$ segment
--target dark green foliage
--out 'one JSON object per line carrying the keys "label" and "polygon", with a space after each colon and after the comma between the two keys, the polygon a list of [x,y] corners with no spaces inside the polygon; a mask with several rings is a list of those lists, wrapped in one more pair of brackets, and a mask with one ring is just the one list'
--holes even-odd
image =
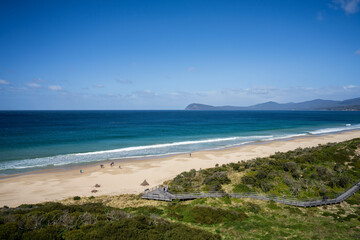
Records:
{"label": "dark green foliage", "polygon": [[[177,223],[172,223],[162,219],[153,219],[148,216],[135,214],[131,215],[123,211],[112,208],[99,203],[66,206],[58,203],[47,203],[35,205],[23,205],[17,208],[0,209],[0,239],[95,239],[220,239],[219,236],[202,230],[196,229]],[[162,210],[153,207],[142,207],[137,212],[162,214]]]}
{"label": "dark green foliage", "polygon": [[284,169],[285,171],[289,171],[293,172],[293,171],[297,170],[297,164],[295,162],[291,161],[287,162],[285,162],[284,165]]}
{"label": "dark green foliage", "polygon": [[78,196],[75,196],[74,195],[73,200],[79,200],[82,199]]}
{"label": "dark green foliage", "polygon": [[0,239],[20,239],[22,235],[22,233],[20,232],[18,232],[18,227],[19,225],[15,222],[8,222],[10,223],[1,224],[0,227]]}
{"label": "dark green foliage", "polygon": [[301,199],[305,199],[326,196],[330,198],[350,187],[355,181],[359,181],[360,177],[360,157],[356,152],[360,147],[360,139],[355,139],[337,144],[331,143],[310,148],[300,149],[283,153],[278,152],[269,157],[256,159],[244,162],[232,163],[196,172],[193,170],[187,173],[183,173],[177,176],[170,184],[172,191],[222,191],[222,185],[232,183],[227,176],[229,171],[245,172],[241,179],[241,184],[233,184],[233,192],[241,193],[253,191],[288,196],[295,196]]}
{"label": "dark green foliage", "polygon": [[208,191],[221,191],[222,189],[221,185],[225,184],[230,183],[230,179],[227,176],[226,166],[223,166],[210,169],[201,170],[197,172],[194,169],[188,172],[184,172],[175,177],[170,184],[170,191],[175,192],[192,192],[201,190]]}
{"label": "dark green foliage", "polygon": [[239,193],[250,192],[251,190],[247,185],[243,184],[237,184],[233,186],[233,192],[235,193]]}
{"label": "dark green foliage", "polygon": [[285,206],[284,208],[288,210],[290,214],[296,214],[301,215],[303,214],[301,210],[297,207],[289,206]]}
{"label": "dark green foliage", "polygon": [[[349,198],[345,200],[348,204],[354,205],[357,204],[355,205],[360,205],[360,193],[358,192],[356,193],[352,196]],[[360,212],[359,213],[360,215]]]}
{"label": "dark green foliage", "polygon": [[261,207],[258,205],[254,203],[248,202],[246,202],[245,205],[248,211],[249,210],[251,212],[255,213],[259,213],[261,211]]}
{"label": "dark green foliage", "polygon": [[232,202],[230,197],[228,196],[224,197],[223,196],[222,201],[226,204],[231,204]]}
{"label": "dark green foliage", "polygon": [[247,175],[243,177],[242,176],[241,180],[243,184],[253,185],[255,186],[259,186],[258,182],[256,181],[258,181],[256,177],[257,176]]}
{"label": "dark green foliage", "polygon": [[324,212],[322,215],[326,217],[330,217],[329,216],[333,218],[333,220],[337,221],[338,222],[351,221],[351,219],[356,219],[360,221],[360,219],[358,219],[358,215],[354,214],[350,214],[344,217],[340,216],[345,213],[344,211],[340,211],[339,213],[339,211],[336,213]]}
{"label": "dark green foliage", "polygon": [[196,176],[196,172],[195,169],[193,169],[188,172],[183,172],[175,177],[173,180],[173,184],[174,183],[171,187],[171,190],[175,192],[189,191],[193,191],[194,190],[194,184],[198,183],[195,187],[199,187],[200,185],[200,183],[197,182],[199,181],[199,177]]}
{"label": "dark green foliage", "polygon": [[338,185],[343,188],[347,187],[350,181],[350,178],[348,176],[344,175],[343,175],[339,177],[338,181]]}
{"label": "dark green foliage", "polygon": [[215,183],[223,184],[230,183],[230,181],[227,176],[227,172],[215,172],[211,175],[206,176],[206,177],[203,182],[204,185],[211,185]]}
{"label": "dark green foliage", "polygon": [[332,214],[328,212],[325,212],[321,215],[328,217],[326,216],[331,216]]}
{"label": "dark green foliage", "polygon": [[152,214],[161,215],[163,214],[163,210],[152,206],[142,206],[144,207],[130,208],[125,209],[125,211],[133,213],[137,213],[150,216]]}
{"label": "dark green foliage", "polygon": [[235,221],[240,222],[247,218],[246,214],[240,210],[227,210],[208,206],[200,205],[193,206],[189,205],[178,204],[174,204],[169,206],[168,211],[168,215],[173,218],[187,222],[202,224],[212,225],[213,224],[217,224],[225,222],[233,222]]}
{"label": "dark green foliage", "polygon": [[357,219],[358,217],[358,215],[354,214],[350,214],[343,218],[344,221],[350,221],[352,219]]}
{"label": "dark green foliage", "polygon": [[63,239],[62,236],[62,228],[57,226],[47,226],[49,227],[39,229],[39,230],[30,231],[23,234],[22,238],[24,239],[43,240],[53,239],[55,240],[59,239],[59,240]]}
{"label": "dark green foliage", "polygon": [[278,209],[281,208],[277,205],[278,204],[273,201],[270,201],[267,205],[268,208],[274,210],[274,209]]}

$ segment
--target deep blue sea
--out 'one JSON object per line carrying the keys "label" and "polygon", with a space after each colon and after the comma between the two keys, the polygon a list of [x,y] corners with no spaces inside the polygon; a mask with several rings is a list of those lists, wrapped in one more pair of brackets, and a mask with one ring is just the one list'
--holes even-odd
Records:
{"label": "deep blue sea", "polygon": [[81,164],[110,159],[121,159],[189,152],[205,149],[214,149],[228,147],[259,141],[279,139],[295,136],[321,134],[356,129],[360,129],[360,112],[304,111],[0,111],[0,175],[4,175],[60,166]]}

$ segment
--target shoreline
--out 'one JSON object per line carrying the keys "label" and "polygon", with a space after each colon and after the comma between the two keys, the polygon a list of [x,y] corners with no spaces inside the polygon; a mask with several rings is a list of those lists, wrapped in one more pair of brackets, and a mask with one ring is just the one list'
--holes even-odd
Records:
{"label": "shoreline", "polygon": [[[241,145],[209,150],[203,150],[192,152],[191,158],[188,153],[128,159],[114,159],[101,161],[84,165],[69,166],[42,170],[24,173],[9,175],[0,177],[0,206],[6,205],[12,207],[27,203],[31,204],[43,202],[60,200],[75,196],[87,196],[116,195],[129,193],[138,194],[148,187],[152,187],[160,184],[167,180],[171,179],[181,172],[196,169],[213,167],[217,164],[223,164],[256,158],[268,156],[277,152],[285,152],[301,147],[311,147],[330,142],[340,142],[360,137],[360,130],[343,131],[343,132],[318,135],[309,135],[265,141],[254,142]],[[139,185],[145,179],[151,184],[145,187]],[[114,168],[109,166],[109,162],[115,162]],[[94,184],[100,184],[101,188],[94,188]],[[104,164],[105,168],[100,168],[99,164]],[[95,189],[99,191],[95,193],[90,192]],[[78,170],[83,169],[82,175]]]}
{"label": "shoreline", "polygon": [[[0,175],[0,180],[5,179],[26,175],[35,174],[40,174],[49,172],[66,171],[75,169],[79,170],[83,168],[99,166],[102,164],[107,164],[111,162],[120,163],[125,162],[123,163],[137,161],[158,159],[181,155],[185,154],[189,154],[190,152],[178,152],[176,153],[169,153],[157,155],[141,156],[130,157],[124,158],[114,158],[81,163],[58,165],[60,166],[44,166],[39,169],[22,172],[17,173],[13,173]],[[202,152],[207,151],[218,151],[230,149],[237,148],[249,145],[261,144],[266,143],[277,141],[288,141],[292,139],[297,139],[309,137],[314,137],[326,135],[338,134],[347,132],[360,131],[360,129],[354,129],[350,130],[344,130],[336,132],[325,133],[317,134],[300,134],[293,136],[283,137],[267,140],[258,140],[242,143],[237,144],[229,146],[225,146],[214,148],[196,150],[190,153]]]}

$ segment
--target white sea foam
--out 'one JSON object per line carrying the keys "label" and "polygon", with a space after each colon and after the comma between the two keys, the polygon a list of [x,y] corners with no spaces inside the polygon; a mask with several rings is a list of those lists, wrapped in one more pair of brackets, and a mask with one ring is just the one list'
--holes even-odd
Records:
{"label": "white sea foam", "polygon": [[27,159],[5,162],[0,162],[0,170],[13,169],[40,168],[52,165],[56,166],[85,163],[99,161],[101,160],[125,158],[133,158],[150,157],[189,152],[207,149],[222,148],[228,145],[233,145],[240,144],[244,142],[257,141],[274,137],[271,135],[267,135],[263,136],[245,136],[222,138],[206,139],[194,141],[184,141],[169,143],[140,146],[129,147],[117,149],[82,153],[78,153],[61,155],[38,158],[31,159]]}
{"label": "white sea foam", "polygon": [[315,135],[321,134],[332,133],[344,131],[360,129],[360,124],[350,125],[352,124],[347,124],[344,126],[329,128],[319,129],[314,131],[310,131],[309,133]]}
{"label": "white sea foam", "polygon": [[154,149],[170,147],[186,145],[192,145],[196,144],[209,143],[222,142],[239,140],[244,139],[261,139],[271,137],[273,136],[251,136],[247,137],[239,137],[219,138],[202,140],[194,141],[186,141],[169,143],[163,144],[159,144],[144,146],[129,147],[125,148],[111,150],[101,151],[89,152],[85,153],[81,153],[73,154],[78,156],[87,155],[99,154],[108,153],[114,153],[125,152],[143,150],[150,149]]}
{"label": "white sea foam", "polygon": [[191,152],[199,150],[218,149],[252,143],[258,141],[268,141],[286,139],[294,137],[299,137],[309,135],[318,135],[349,130],[360,129],[360,124],[351,125],[347,124],[340,127],[326,128],[306,132],[290,134],[259,135],[249,136],[237,136],[225,138],[213,138],[207,139],[166,143],[149,145],[128,147],[109,150],[80,153],[67,154],[31,159],[27,159],[12,161],[0,162],[0,171],[9,170],[17,170],[26,169],[45,168],[53,166],[72,165],[94,162],[103,160],[107,160],[123,158],[129,159],[145,157],[150,157]]}
{"label": "white sea foam", "polygon": [[267,140],[275,140],[286,139],[295,137],[299,137],[308,135],[308,133],[302,133],[300,134],[294,134],[282,135],[270,138],[268,139],[264,139]]}

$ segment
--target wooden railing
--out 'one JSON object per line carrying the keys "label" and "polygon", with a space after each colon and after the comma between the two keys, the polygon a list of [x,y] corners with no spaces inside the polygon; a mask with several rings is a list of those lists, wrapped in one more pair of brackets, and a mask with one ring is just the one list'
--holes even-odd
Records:
{"label": "wooden railing", "polygon": [[233,193],[215,192],[211,192],[203,193],[205,192],[183,193],[175,193],[167,192],[163,191],[162,185],[156,186],[146,191],[142,194],[141,198],[146,199],[158,200],[165,201],[172,201],[176,199],[183,200],[187,200],[200,198],[221,197],[228,196],[232,198],[250,198],[254,199],[272,201],[294,206],[305,207],[312,207],[340,203],[350,197],[360,189],[360,181],[355,184],[345,191],[330,198],[317,198],[302,200],[292,197],[283,197],[275,195],[265,195],[254,192],[242,193]]}

